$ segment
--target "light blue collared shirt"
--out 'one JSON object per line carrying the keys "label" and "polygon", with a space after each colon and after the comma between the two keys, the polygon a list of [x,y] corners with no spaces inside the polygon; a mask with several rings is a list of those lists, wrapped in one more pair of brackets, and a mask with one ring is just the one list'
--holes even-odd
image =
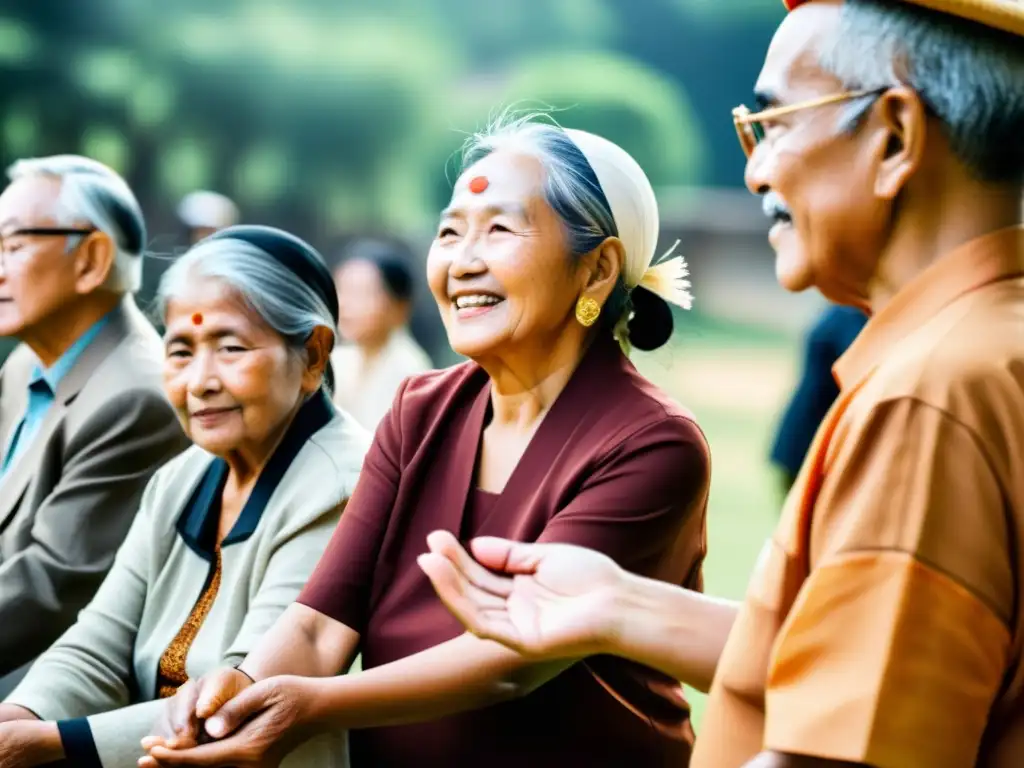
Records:
{"label": "light blue collared shirt", "polygon": [[22,420],[14,430],[0,465],[0,478],[13,464],[15,459],[29,446],[39,430],[47,413],[54,403],[58,385],[63,378],[73,367],[87,347],[93,342],[110,318],[109,314],[90,327],[50,368],[45,369],[37,363],[32,372],[29,385],[28,404]]}

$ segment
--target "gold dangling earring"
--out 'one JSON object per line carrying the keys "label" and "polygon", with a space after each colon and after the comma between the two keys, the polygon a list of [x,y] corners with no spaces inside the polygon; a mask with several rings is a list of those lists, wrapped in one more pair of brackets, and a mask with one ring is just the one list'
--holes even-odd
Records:
{"label": "gold dangling earring", "polygon": [[576,304],[575,311],[575,317],[580,324],[585,327],[590,327],[595,323],[601,313],[601,308],[597,301],[590,297],[584,296],[580,296]]}

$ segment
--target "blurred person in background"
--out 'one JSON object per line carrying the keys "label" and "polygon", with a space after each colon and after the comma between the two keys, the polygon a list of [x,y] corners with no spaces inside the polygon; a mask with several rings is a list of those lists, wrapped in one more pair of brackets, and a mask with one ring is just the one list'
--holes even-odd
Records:
{"label": "blurred person in background", "polygon": [[[298,594],[323,551],[355,485],[370,436],[332,406],[326,384],[338,307],[329,270],[312,247],[284,232],[263,227],[233,227],[203,241],[174,263],[161,282],[157,302],[165,327],[164,390],[194,446],[158,471],[146,490],[139,513],[107,579],[75,624],[35,663],[26,678],[0,708],[0,766],[16,768],[64,758],[68,766],[132,767],[143,754],[139,741],[148,734],[163,702],[182,686],[221,665],[239,663]],[[344,766],[343,737],[307,744],[291,766]]]}
{"label": "blurred person in background", "polygon": [[224,228],[232,226],[239,222],[239,212],[237,206],[227,197],[219,193],[203,190],[197,190],[185,196],[180,202],[177,209],[177,215],[188,230],[189,245],[194,245],[208,236]]}
{"label": "blurred person in background", "polygon": [[867,316],[860,308],[830,304],[818,316],[804,339],[802,368],[796,388],[782,415],[771,450],[770,459],[780,476],[780,487],[784,495],[788,494],[810,448],[817,430],[840,393],[832,368],[853,342],[867,322]]}
{"label": "blurred person in background", "polygon": [[432,537],[424,564],[451,608],[482,637],[500,640],[539,663],[600,652],[618,654],[688,681],[714,679],[693,758],[694,768],[917,768],[1015,768],[1024,764],[1024,613],[1019,609],[1024,580],[1024,291],[1024,141],[1024,3],[999,0],[792,0],[767,54],[755,91],[761,111],[738,107],[733,115],[747,161],[746,184],[766,201],[779,281],[792,292],[815,286],[830,300],[865,310],[871,319],[835,367],[841,394],[820,428],[786,504],[775,534],[762,551],[741,607],[628,574],[599,552],[488,539],[470,545],[484,568],[479,568],[451,538]]}
{"label": "blurred person in background", "polygon": [[367,239],[358,241],[347,249],[335,273],[339,302],[339,331],[344,343],[337,348],[332,359],[336,378],[334,394],[335,404],[352,415],[368,429],[374,429],[390,407],[403,381],[410,376],[431,370],[433,366],[429,357],[410,334],[408,326],[415,285],[411,268],[412,254],[398,246],[381,241]]}
{"label": "blurred person in background", "polygon": [[[143,765],[269,765],[316,729],[349,730],[352,768],[413,766],[678,766],[687,764],[693,738],[688,706],[678,681],[610,657],[541,665],[465,632],[440,602],[417,562],[427,532],[442,527],[451,536],[469,537],[488,532],[536,541],[569,542],[601,550],[630,571],[699,590],[705,549],[705,516],[710,470],[707,445],[692,416],[636,372],[624,349],[656,349],[670,338],[674,321],[667,300],[689,307],[685,265],[679,257],[651,267],[660,227],[656,199],[644,172],[622,148],[592,134],[519,119],[473,140],[428,258],[428,278],[454,349],[472,362],[407,380],[377,431],[360,483],[319,566],[301,596],[239,667],[212,674],[174,701],[165,736],[146,742],[154,761]],[[365,671],[342,676],[359,649]],[[201,729],[222,741],[192,747]]]}
{"label": "blurred person in background", "polygon": [[188,443],[160,387],[161,347],[158,335],[136,307],[132,294],[138,287],[146,230],[140,207],[125,181],[111,169],[81,156],[58,156],[18,161],[7,171],[12,181],[0,197],[0,335],[18,337],[20,344],[0,370],[0,676],[0,695],[8,692],[29,663],[67,629],[98,588],[131,524],[146,483],[160,466],[184,449]]}

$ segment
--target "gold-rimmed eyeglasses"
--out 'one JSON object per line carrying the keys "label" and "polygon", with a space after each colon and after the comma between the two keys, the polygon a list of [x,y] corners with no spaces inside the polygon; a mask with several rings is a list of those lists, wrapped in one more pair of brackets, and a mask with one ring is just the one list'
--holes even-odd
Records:
{"label": "gold-rimmed eyeglasses", "polygon": [[95,227],[25,227],[16,229],[0,234],[0,268],[6,272],[8,260],[12,253],[14,245],[23,237],[65,237],[77,235],[84,236],[97,231]]}
{"label": "gold-rimmed eyeglasses", "polygon": [[792,113],[869,96],[877,96],[887,89],[875,89],[843,92],[789,105],[769,108],[758,112],[751,112],[748,107],[742,105],[733,109],[732,114],[734,124],[741,147],[748,159],[758,144],[764,139],[766,134],[764,123]]}

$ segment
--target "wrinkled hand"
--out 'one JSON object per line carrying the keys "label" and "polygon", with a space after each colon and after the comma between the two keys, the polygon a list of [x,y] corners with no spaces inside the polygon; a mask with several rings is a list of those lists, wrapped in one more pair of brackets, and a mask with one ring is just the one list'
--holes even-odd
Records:
{"label": "wrinkled hand", "polygon": [[41,729],[53,723],[45,724],[37,720],[31,721],[22,720],[0,723],[0,768],[32,768],[46,764],[60,757],[59,751],[53,754],[44,742],[44,736]]}
{"label": "wrinkled hand", "polygon": [[[224,705],[254,683],[250,678],[235,668],[223,668],[197,680],[190,680],[180,687],[175,696],[168,701],[158,721],[154,724],[153,733],[142,741],[142,747],[148,751],[155,746],[163,746],[172,749],[185,749],[209,741],[203,722]],[[143,768],[155,768],[156,762],[145,758],[138,764]]]}
{"label": "wrinkled hand", "polygon": [[252,684],[213,711],[203,709],[200,700],[199,715],[209,715],[205,725],[206,733],[220,741],[176,749],[161,743],[150,743],[147,747],[150,756],[139,761],[139,765],[170,766],[174,765],[243,768],[276,768],[287,755],[311,736],[312,706],[318,696],[317,680],[292,676],[280,676]]}
{"label": "wrinkled hand", "polygon": [[30,760],[30,745],[15,722],[0,724],[0,768],[28,768],[36,764]]}
{"label": "wrinkled hand", "polygon": [[447,607],[474,635],[499,642],[528,657],[546,660],[581,658],[603,652],[617,632],[615,617],[615,595],[626,573],[609,557],[586,548],[554,544],[525,544],[486,536],[471,542],[472,557],[449,532],[433,532],[427,540],[430,551],[417,560]]}

